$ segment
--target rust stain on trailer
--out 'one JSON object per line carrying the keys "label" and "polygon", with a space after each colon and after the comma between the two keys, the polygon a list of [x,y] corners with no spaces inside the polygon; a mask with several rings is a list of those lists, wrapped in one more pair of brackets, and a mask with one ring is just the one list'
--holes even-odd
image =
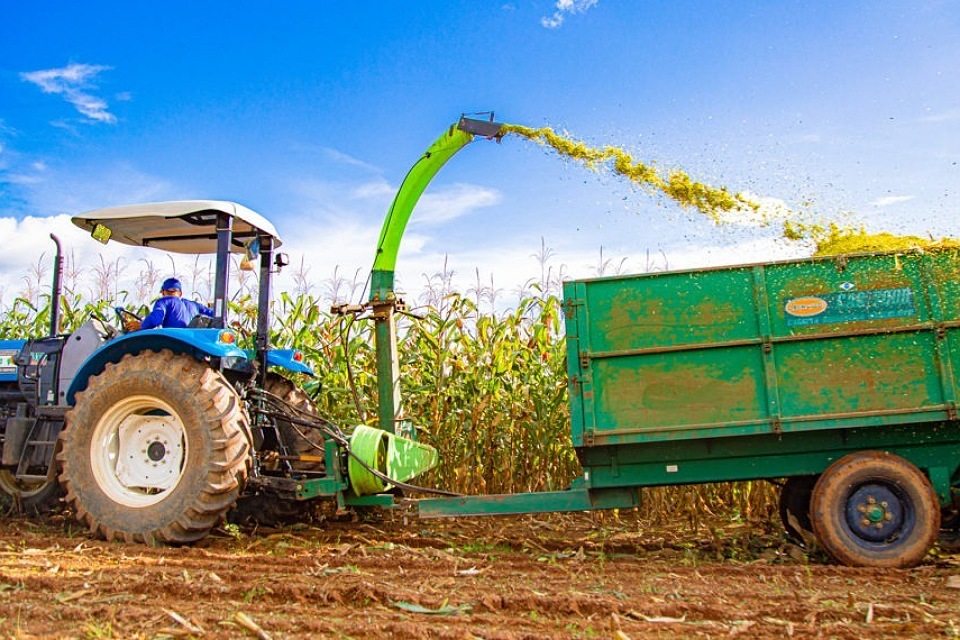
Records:
{"label": "rust stain on trailer", "polygon": [[602,387],[598,394],[598,408],[611,422],[599,427],[616,429],[633,428],[639,431],[654,430],[665,426],[688,425],[702,425],[760,418],[762,414],[758,385],[749,368],[734,370],[713,364],[690,364],[680,367],[667,363],[658,366],[618,368],[605,373]]}
{"label": "rust stain on trailer", "polygon": [[605,318],[600,319],[596,324],[604,327],[605,336],[610,350],[641,348],[655,345],[659,347],[727,339],[730,333],[742,327],[752,303],[752,298],[745,300],[727,300],[703,296],[692,296],[680,289],[673,298],[639,296],[634,290],[626,290],[612,299]]}
{"label": "rust stain on trailer", "polygon": [[778,362],[780,398],[789,413],[795,415],[826,412],[848,412],[905,409],[928,406],[940,400],[932,397],[929,385],[936,382],[936,372],[931,369],[928,361],[918,356],[917,345],[906,343],[907,337],[897,338],[881,337],[840,339],[834,343],[820,342],[813,348],[790,351],[785,350],[778,354]]}

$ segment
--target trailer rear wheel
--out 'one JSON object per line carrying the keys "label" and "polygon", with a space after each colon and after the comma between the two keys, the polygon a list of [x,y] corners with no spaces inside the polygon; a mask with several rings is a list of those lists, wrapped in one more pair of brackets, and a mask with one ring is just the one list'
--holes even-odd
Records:
{"label": "trailer rear wheel", "polygon": [[939,545],[941,550],[949,552],[960,552],[960,497],[955,496],[953,503],[941,511],[941,530],[939,536]]}
{"label": "trailer rear wheel", "polygon": [[810,518],[810,503],[813,490],[819,476],[815,475],[789,477],[781,489],[778,507],[781,520],[788,538],[797,543],[807,545],[815,538]]}
{"label": "trailer rear wheel", "polygon": [[911,567],[921,562],[937,539],[940,526],[940,506],[929,480],[916,466],[901,457],[884,452],[867,451],[850,454],[838,460],[825,470],[816,484],[811,499],[810,518],[818,540],[826,553],[837,562],[851,566],[882,567]]}
{"label": "trailer rear wheel", "polygon": [[89,526],[90,531],[106,539],[154,543],[189,543],[203,538],[235,503],[247,476],[249,449],[247,418],[237,394],[222,375],[196,359],[166,351],[127,356],[91,379],[86,390],[77,396],[76,406],[67,415],[60,460],[62,471],[60,478],[77,518]]}

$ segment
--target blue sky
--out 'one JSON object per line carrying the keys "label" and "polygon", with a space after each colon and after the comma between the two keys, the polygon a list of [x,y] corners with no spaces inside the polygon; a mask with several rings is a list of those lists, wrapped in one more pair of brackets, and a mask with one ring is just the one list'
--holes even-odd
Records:
{"label": "blue sky", "polygon": [[[500,122],[555,127],[591,144],[620,146],[663,169],[681,167],[697,179],[814,211],[825,219],[865,225],[871,231],[957,236],[960,192],[960,2],[655,2],[616,0],[516,0],[512,2],[255,2],[77,3],[40,1],[7,3],[0,27],[0,235],[8,245],[0,256],[0,291],[6,300],[24,287],[41,255],[52,248],[47,232],[58,232],[78,265],[120,264],[122,277],[135,278],[149,259],[163,272],[174,268],[163,256],[102,248],[70,227],[67,215],[105,206],[161,200],[215,198],[239,201],[274,221],[296,266],[301,264],[319,294],[335,273],[367,275],[382,217],[409,166],[461,113],[494,110]],[[532,255],[549,246],[553,271],[575,277],[596,275],[602,261],[630,272],[803,256],[810,248],[778,241],[778,231],[742,224],[719,228],[608,173],[588,171],[517,137],[498,144],[478,139],[445,166],[415,213],[397,264],[400,286],[415,296],[431,273],[452,268],[464,290],[480,279],[509,293],[542,271]]]}

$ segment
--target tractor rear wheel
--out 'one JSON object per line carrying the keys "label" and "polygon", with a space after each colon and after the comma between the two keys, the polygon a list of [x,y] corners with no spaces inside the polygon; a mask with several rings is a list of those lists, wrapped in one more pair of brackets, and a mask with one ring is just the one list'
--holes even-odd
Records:
{"label": "tractor rear wheel", "polygon": [[225,377],[192,357],[165,351],[128,355],[90,380],[86,390],[78,394],[75,407],[67,414],[59,460],[62,469],[60,479],[76,517],[102,538],[148,543],[190,543],[205,537],[235,503],[246,481],[250,454],[249,424],[240,399]]}
{"label": "tractor rear wheel", "polygon": [[[324,471],[324,436],[319,430],[295,424],[277,417],[277,428],[284,443],[288,448],[291,455],[303,457],[304,459],[291,463],[294,470],[320,472]],[[282,399],[304,415],[299,417],[311,417],[319,420],[318,412],[308,395],[291,381],[275,373],[269,373],[265,385],[266,391]]]}

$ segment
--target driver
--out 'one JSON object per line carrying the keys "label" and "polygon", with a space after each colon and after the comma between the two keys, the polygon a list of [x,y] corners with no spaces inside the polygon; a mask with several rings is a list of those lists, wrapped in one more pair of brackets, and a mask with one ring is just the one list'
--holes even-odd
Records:
{"label": "driver", "polygon": [[155,301],[152,311],[138,324],[135,320],[125,324],[126,331],[135,331],[139,329],[150,329],[158,327],[169,328],[186,328],[196,316],[214,317],[213,310],[192,300],[182,298],[182,287],[180,281],[175,278],[168,278],[161,285],[161,297]]}

